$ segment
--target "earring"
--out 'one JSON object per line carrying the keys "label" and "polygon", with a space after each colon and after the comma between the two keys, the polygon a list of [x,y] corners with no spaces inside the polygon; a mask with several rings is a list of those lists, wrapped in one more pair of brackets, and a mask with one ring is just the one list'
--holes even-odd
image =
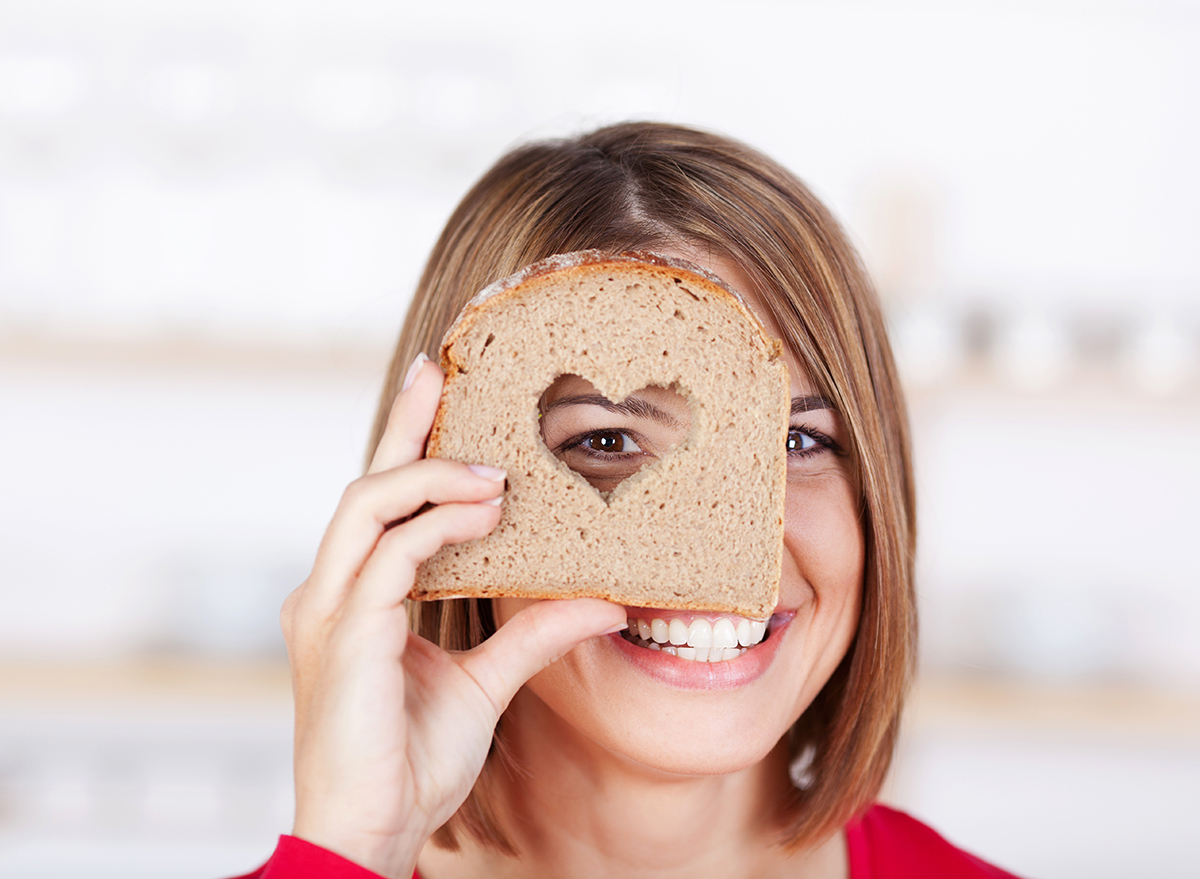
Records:
{"label": "earring", "polygon": [[816,749],[812,743],[807,743],[789,765],[789,776],[793,786],[800,790],[809,790],[815,782],[815,774],[812,768],[816,754]]}

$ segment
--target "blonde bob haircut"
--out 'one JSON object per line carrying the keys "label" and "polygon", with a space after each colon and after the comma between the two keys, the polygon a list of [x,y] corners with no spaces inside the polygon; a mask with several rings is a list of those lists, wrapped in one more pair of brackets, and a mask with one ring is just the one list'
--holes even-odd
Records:
{"label": "blonde bob haircut", "polygon": [[[813,845],[841,827],[877,795],[892,759],[902,704],[914,668],[916,622],[913,584],[914,502],[906,411],[877,298],[853,247],[832,215],[794,175],[758,152],[731,139],[676,125],[627,122],[570,139],[532,143],[509,152],[471,189],[449,219],[418,284],[385,383],[370,444],[373,453],[408,365],[420,351],[437,359],[441,337],[469,298],[488,284],[548,255],[593,248],[614,253],[675,245],[694,246],[737,263],[756,287],[750,292],[765,308],[819,393],[833,401],[846,426],[866,545],[860,621],[846,657],[789,734],[793,757],[812,746],[811,782],[780,802],[781,842],[790,851]],[[494,850],[515,854],[490,795],[497,767],[508,764],[501,721],[485,771],[459,812],[434,837],[435,844],[457,850],[462,831]],[[448,649],[463,650],[479,643],[495,629],[489,602],[461,600],[409,604],[413,630]]]}

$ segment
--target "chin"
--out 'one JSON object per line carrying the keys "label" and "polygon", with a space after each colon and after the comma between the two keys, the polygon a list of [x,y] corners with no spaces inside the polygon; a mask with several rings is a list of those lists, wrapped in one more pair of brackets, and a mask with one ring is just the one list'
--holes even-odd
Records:
{"label": "chin", "polygon": [[683,777],[730,775],[744,771],[761,763],[776,747],[788,729],[747,731],[746,724],[710,724],[700,729],[694,722],[662,723],[644,725],[640,734],[627,734],[614,740],[612,752],[652,773]]}

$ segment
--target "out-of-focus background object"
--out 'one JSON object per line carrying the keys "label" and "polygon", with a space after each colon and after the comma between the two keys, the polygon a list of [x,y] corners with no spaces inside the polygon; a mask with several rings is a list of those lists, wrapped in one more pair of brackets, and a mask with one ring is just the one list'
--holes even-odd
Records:
{"label": "out-of-focus background object", "polygon": [[0,872],[5,878],[215,876],[251,869],[290,822],[290,705],[276,608],[304,574],[343,486],[357,474],[386,360],[424,256],[464,189],[510,144],[634,117],[682,121],[742,137],[797,170],[845,221],[881,287],[912,402],[921,508],[922,675],[888,796],[963,844],[1023,875],[1051,877],[1196,876],[1192,837],[1200,821],[1200,579],[1194,559],[1200,531],[1200,162],[1200,5],[1195,2],[780,3],[459,4],[28,0],[0,5]]}

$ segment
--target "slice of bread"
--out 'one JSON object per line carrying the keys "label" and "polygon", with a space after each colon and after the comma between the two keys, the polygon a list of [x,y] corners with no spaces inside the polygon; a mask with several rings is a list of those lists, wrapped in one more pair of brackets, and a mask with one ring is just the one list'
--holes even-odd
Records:
{"label": "slice of bread", "polygon": [[[766,618],[776,606],[781,568],[789,393],[782,347],[724,282],[699,267],[646,253],[615,256],[589,251],[549,258],[485,289],[469,303],[442,342],[441,363],[447,374],[445,390],[428,444],[427,455],[505,468],[509,481],[498,527],[485,538],[445,547],[420,567],[411,597],[423,599],[512,596],[532,598],[599,597],[630,606],[697,610]],[[678,389],[691,409],[691,426],[683,442],[603,496],[550,452],[539,434],[539,399],[559,375],[580,375],[612,402],[649,386]]]}

